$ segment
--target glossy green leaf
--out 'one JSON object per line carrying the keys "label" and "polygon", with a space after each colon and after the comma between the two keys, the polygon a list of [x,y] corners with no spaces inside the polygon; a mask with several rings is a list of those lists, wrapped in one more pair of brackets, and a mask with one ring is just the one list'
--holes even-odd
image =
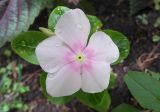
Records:
{"label": "glossy green leaf", "polygon": [[79,101],[92,108],[98,111],[99,112],[106,112],[108,109],[110,105],[111,101],[111,99],[109,93],[106,91],[104,91],[100,93],[91,94],[89,93],[85,93],[81,91],[77,92],[76,96]]}
{"label": "glossy green leaf", "polygon": [[139,110],[128,104],[122,104],[112,110],[112,112],[141,112]]}
{"label": "glossy green leaf", "polygon": [[51,13],[48,20],[48,28],[53,31],[56,30],[54,28],[57,23],[57,22],[60,18],[66,11],[71,10],[68,8],[63,6],[59,6],[55,8]]}
{"label": "glossy green leaf", "polygon": [[47,75],[46,73],[42,73],[40,77],[40,85],[42,89],[42,91],[45,96],[46,98],[47,96],[48,101],[49,101],[53,104],[59,105],[63,105],[67,103],[73,99],[73,96],[58,97],[53,97],[48,94],[46,90],[46,81],[45,83]]}
{"label": "glossy green leaf", "polygon": [[47,38],[47,36],[41,32],[35,31],[27,31],[29,32],[25,32],[18,35],[14,38],[13,39],[11,42],[12,49],[21,57],[27,61],[33,64],[37,64],[38,65],[37,57],[36,57],[35,53],[35,49],[38,44],[43,40]]}
{"label": "glossy green leaf", "polygon": [[120,54],[119,59],[113,64],[117,64],[123,62],[124,59],[127,58],[128,55],[130,50],[130,44],[126,36],[121,33],[117,31],[111,30],[104,30],[104,32],[110,36],[114,42],[118,47],[120,52]]}
{"label": "glossy green leaf", "polygon": [[87,15],[88,18],[91,26],[90,35],[91,37],[91,33],[92,34],[98,30],[103,26],[102,22],[95,16],[89,15]]}
{"label": "glossy green leaf", "polygon": [[153,110],[159,111],[160,109],[160,82],[151,76],[150,76],[147,74],[142,72],[138,72],[130,71],[130,73],[129,71],[127,75],[126,73],[125,79],[124,77],[125,82],[127,85],[131,93],[140,104],[142,107]]}
{"label": "glossy green leaf", "polygon": [[117,84],[117,74],[112,71],[111,71],[110,75],[110,79],[108,89],[113,89]]}

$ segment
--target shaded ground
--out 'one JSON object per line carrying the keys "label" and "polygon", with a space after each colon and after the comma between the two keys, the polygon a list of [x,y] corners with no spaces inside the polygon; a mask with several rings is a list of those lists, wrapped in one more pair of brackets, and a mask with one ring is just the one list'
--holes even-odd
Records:
{"label": "shaded ground", "polygon": [[[106,28],[117,30],[121,32],[127,36],[130,41],[131,45],[131,49],[129,57],[124,61],[124,63],[113,67],[115,72],[118,74],[118,82],[117,87],[114,88],[116,89],[110,90],[110,92],[112,99],[112,103],[111,108],[115,107],[123,102],[129,103],[133,105],[138,107],[138,106],[136,102],[131,96],[126,87],[123,81],[123,77],[125,72],[129,70],[141,70],[145,68],[147,68],[154,71],[160,72],[160,60],[152,60],[148,63],[142,63],[147,59],[145,58],[140,57],[145,53],[148,55],[144,55],[147,56],[151,53],[155,54],[157,51],[153,52],[153,48],[157,45],[156,44],[152,42],[152,35],[156,32],[160,32],[152,26],[153,21],[155,21],[155,19],[159,14],[152,9],[146,10],[143,11],[147,13],[147,14],[149,18],[149,25],[143,25],[139,22],[137,21],[136,16],[130,16],[129,13],[129,5],[128,0],[120,0],[123,2],[118,2],[118,0],[87,0],[92,3],[95,10],[95,15],[97,16],[103,21],[104,25],[103,27]],[[81,104],[77,101],[75,100],[66,106],[62,107],[56,107],[47,102],[45,98],[42,94],[39,85],[39,78],[40,68],[37,66],[31,65],[24,61],[14,54],[14,56],[10,58],[13,60],[17,59],[21,61],[25,67],[24,66],[23,73],[23,81],[24,79],[26,85],[30,85],[31,89],[31,91],[23,96],[23,100],[30,105],[30,112],[61,112],[65,110],[69,110],[72,112],[76,112],[75,109],[79,112],[90,112],[93,110],[90,110],[85,106]],[[47,27],[47,10],[44,10],[36,20],[35,24],[30,28],[33,29],[38,29],[39,26]],[[6,64],[6,60],[2,53],[3,52],[5,48],[9,48],[9,44],[6,45],[6,46],[0,49],[0,66],[5,66]],[[156,47],[160,48],[160,46]]]}

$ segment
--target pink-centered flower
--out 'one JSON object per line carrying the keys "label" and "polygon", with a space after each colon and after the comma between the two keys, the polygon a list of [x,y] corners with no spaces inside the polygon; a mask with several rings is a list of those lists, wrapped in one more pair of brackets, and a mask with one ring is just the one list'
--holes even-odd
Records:
{"label": "pink-centered flower", "polygon": [[119,51],[117,47],[108,35],[101,31],[95,32],[91,37],[87,45],[87,42],[90,31],[90,25],[89,21],[83,11],[79,9],[75,9],[67,11],[64,15],[63,14],[57,23],[55,27],[55,36],[50,37],[43,41],[37,46],[36,50],[36,54],[41,67],[44,71],[48,73],[46,80],[46,87],[47,91],[50,95],[55,97],[71,95],[81,89],[85,92],[90,93],[95,93],[100,92],[104,90],[108,87],[110,76],[110,64],[114,62],[118,59],[119,55]]}

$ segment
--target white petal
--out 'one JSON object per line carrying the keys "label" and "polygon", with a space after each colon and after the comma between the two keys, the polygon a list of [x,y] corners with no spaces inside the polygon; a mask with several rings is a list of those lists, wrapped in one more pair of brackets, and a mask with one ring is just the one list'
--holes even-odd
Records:
{"label": "white petal", "polygon": [[92,68],[90,70],[86,70],[82,69],[84,70],[82,73],[82,87],[81,87],[84,92],[93,93],[101,92],[107,88],[109,83],[110,75],[110,65],[108,63],[104,62],[99,62],[93,61],[92,64]]}
{"label": "white petal", "polygon": [[75,43],[76,45],[77,43],[78,42],[84,45],[85,47],[87,40],[90,30],[90,24],[88,19],[82,10],[78,9],[73,9],[75,10],[71,10],[67,11],[64,15],[63,14],[57,23],[55,27],[55,31],[56,35],[60,36],[65,43],[67,43],[72,49]]}
{"label": "white petal", "polygon": [[93,50],[93,55],[96,57],[93,57],[93,60],[100,61],[106,61],[110,63],[112,63],[116,61],[119,57],[119,50],[118,48],[108,35],[103,32],[99,31],[95,33],[91,36],[91,37],[89,41],[89,43],[87,47],[88,48],[94,49]]}
{"label": "white petal", "polygon": [[46,89],[49,94],[54,97],[66,96],[71,95],[78,91],[80,89],[81,85],[81,80],[80,71],[73,71],[70,67],[70,65],[65,65],[67,66],[64,66],[61,70],[54,74],[48,74],[46,81]]}
{"label": "white petal", "polygon": [[58,37],[54,36],[54,37],[47,38],[47,39],[43,41],[37,46],[36,50],[36,54],[41,67],[42,67],[43,70],[50,73],[54,73],[55,72],[66,64],[70,62],[68,61],[72,61],[70,60],[66,61],[65,59],[65,55],[67,55],[67,53],[70,53],[70,57],[73,53],[70,51],[71,50],[64,45],[64,44]]}

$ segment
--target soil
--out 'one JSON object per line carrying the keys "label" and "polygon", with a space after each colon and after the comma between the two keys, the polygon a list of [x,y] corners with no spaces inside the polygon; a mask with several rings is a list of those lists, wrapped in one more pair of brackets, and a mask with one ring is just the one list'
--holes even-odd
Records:
{"label": "soil", "polygon": [[[149,54],[153,51],[154,47],[160,48],[160,45],[157,45],[157,43],[152,42],[152,38],[153,34],[160,31],[153,27],[153,23],[158,15],[160,14],[152,8],[142,10],[140,14],[146,13],[148,16],[149,25],[145,25],[141,24],[136,18],[136,15],[130,16],[129,11],[129,5],[128,0],[86,0],[93,5],[95,11],[94,12],[95,15],[100,18],[104,24],[103,29],[111,29],[119,31],[126,35],[131,43],[131,47],[130,54],[126,60],[121,64],[114,66],[113,65],[113,69],[118,76],[117,80],[118,84],[113,90],[109,90],[110,94],[112,98],[112,103],[110,107],[110,110],[120,104],[125,102],[133,105],[139,108],[138,104],[131,95],[128,90],[125,84],[124,85],[123,77],[128,70],[135,70],[142,71],[148,69],[153,71],[160,72],[160,60],[156,59],[152,60],[148,63],[143,63],[147,59],[141,57],[144,53]],[[46,99],[42,93],[39,86],[40,67],[38,66],[32,65],[19,58],[15,53],[10,60],[19,60],[25,66],[23,70],[23,80],[26,80],[25,84],[30,86],[31,91],[23,95],[23,99],[26,103],[30,105],[30,112],[62,112],[66,111],[73,112],[93,112],[93,111],[76,100],[74,100],[66,106],[61,107],[57,107],[53,105],[46,101]],[[48,13],[49,11],[45,9],[41,13],[36,19],[35,23],[31,26],[30,30],[38,30],[38,26],[47,27]],[[6,44],[3,48],[0,49],[0,66],[6,66],[6,58],[2,54],[5,48],[10,49],[10,44]],[[68,4],[69,7],[77,7],[72,5]],[[153,55],[160,51],[156,50],[158,51],[153,52]],[[142,61],[138,61],[139,58]],[[80,7],[82,6],[77,6]]]}

